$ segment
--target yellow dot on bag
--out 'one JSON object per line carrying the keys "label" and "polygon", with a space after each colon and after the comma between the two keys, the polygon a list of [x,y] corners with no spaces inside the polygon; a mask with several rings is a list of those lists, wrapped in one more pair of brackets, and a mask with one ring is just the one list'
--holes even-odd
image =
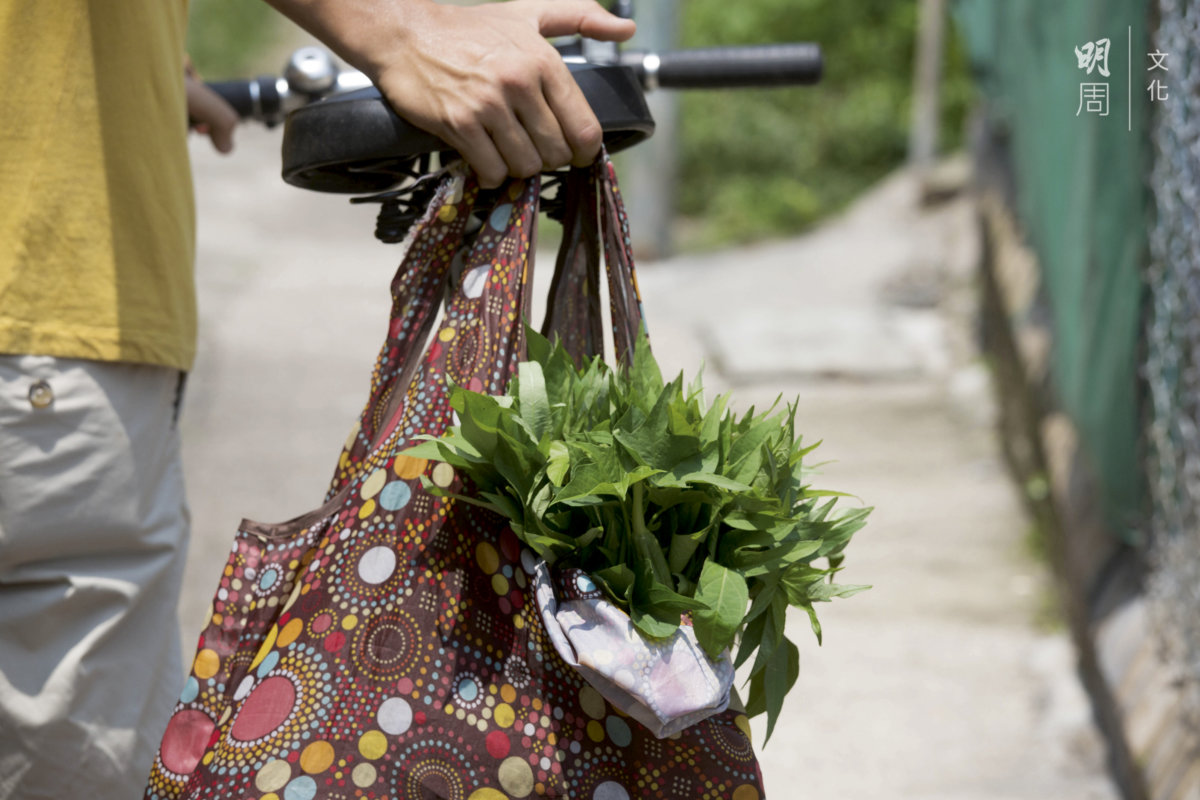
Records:
{"label": "yellow dot on bag", "polygon": [[351,774],[352,780],[355,785],[361,788],[365,788],[375,783],[377,776],[377,772],[375,768],[372,764],[363,762],[357,765],[353,770]]}
{"label": "yellow dot on bag", "polygon": [[278,636],[279,630],[277,625],[273,625],[269,631],[262,645],[258,651],[250,665],[250,669],[256,668],[274,647]]}
{"label": "yellow dot on bag", "polygon": [[451,328],[444,328],[439,334],[439,339],[443,342],[447,342],[453,339],[456,335],[456,331]]}
{"label": "yellow dot on bag", "polygon": [[749,721],[747,715],[738,715],[734,721],[735,726],[746,736],[748,741],[752,739],[751,731]]}
{"label": "yellow dot on bag", "polygon": [[383,733],[377,730],[373,730],[363,734],[359,741],[359,751],[365,758],[373,760],[381,757],[386,753],[387,747],[387,740]]}
{"label": "yellow dot on bag", "polygon": [[197,678],[204,680],[213,677],[218,672],[220,662],[218,654],[213,649],[205,648],[200,651],[196,656],[194,661],[193,670]]}
{"label": "yellow dot on bag", "polygon": [[325,771],[332,765],[335,755],[333,747],[327,741],[317,741],[308,745],[303,751],[300,757],[300,767],[309,774],[317,774]]}
{"label": "yellow dot on bag", "polygon": [[481,569],[487,574],[492,574],[496,572],[499,567],[499,555],[495,548],[488,542],[480,542],[476,548],[476,558]]}
{"label": "yellow dot on bag", "polygon": [[492,589],[499,595],[504,595],[508,594],[509,588],[508,582],[504,575],[499,573],[497,573],[492,576]]}
{"label": "yellow dot on bag", "polygon": [[359,433],[361,430],[361,421],[356,421],[353,425],[348,434],[344,445],[345,449],[351,448],[355,442]]}
{"label": "yellow dot on bag", "polygon": [[732,800],[759,800],[759,794],[756,788],[749,784],[745,784],[735,789],[732,795]]}
{"label": "yellow dot on bag", "polygon": [[509,800],[506,795],[499,791],[489,787],[485,787],[475,790],[468,798],[468,800]]}
{"label": "yellow dot on bag", "polygon": [[452,222],[458,215],[457,206],[448,204],[441,207],[438,212],[438,218],[443,222]]}
{"label": "yellow dot on bag", "polygon": [[402,455],[397,455],[394,464],[394,470],[397,476],[402,479],[410,480],[419,476],[425,471],[428,462],[424,459],[420,459]]}
{"label": "yellow dot on bag", "polygon": [[287,601],[281,610],[283,613],[290,609],[299,597],[305,584],[297,583],[295,587],[292,591]]}
{"label": "yellow dot on bag", "polygon": [[260,769],[255,780],[255,786],[262,792],[274,792],[284,787],[291,777],[291,766],[287,761],[280,759],[273,759]]}
{"label": "yellow dot on bag", "polygon": [[352,630],[357,624],[357,618],[354,614],[349,614],[340,622],[344,630]]}
{"label": "yellow dot on bag", "polygon": [[605,734],[604,728],[597,720],[590,720],[586,728],[588,736],[596,743],[603,741]]}
{"label": "yellow dot on bag", "polygon": [[361,488],[361,495],[364,499],[368,499],[372,498],[380,492],[384,486],[387,480],[387,475],[385,470],[381,468],[373,471],[364,482]]}
{"label": "yellow dot on bag", "polygon": [[512,725],[515,719],[515,714],[513,709],[506,702],[496,707],[494,714],[494,718],[497,724],[503,728],[507,728]]}
{"label": "yellow dot on bag", "polygon": [[280,647],[285,647],[291,644],[302,632],[304,628],[304,624],[301,619],[297,618],[289,621],[279,633],[276,644]]}
{"label": "yellow dot on bag", "polygon": [[360,509],[358,515],[360,519],[366,519],[374,513],[376,508],[375,500],[371,499],[366,501]]}
{"label": "yellow dot on bag", "polygon": [[516,697],[516,692],[514,687],[509,684],[504,684],[500,690],[501,698],[507,703],[511,703],[515,701]]}

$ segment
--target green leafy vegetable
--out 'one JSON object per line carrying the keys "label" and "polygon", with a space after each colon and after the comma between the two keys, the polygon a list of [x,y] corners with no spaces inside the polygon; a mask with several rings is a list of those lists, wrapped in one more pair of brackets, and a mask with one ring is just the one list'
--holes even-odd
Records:
{"label": "green leafy vegetable", "polygon": [[815,446],[802,446],[795,433],[796,406],[739,416],[729,411],[727,395],[706,407],[699,380],[685,387],[681,376],[666,384],[644,336],[638,339],[631,367],[614,369],[595,357],[579,367],[563,348],[528,330],[528,356],[503,396],[495,397],[455,387],[449,399],[461,423],[407,451],[408,455],[447,462],[474,485],[457,497],[503,514],[522,542],[551,565],[583,568],[648,637],[669,636],[689,613],[699,643],[713,657],[737,643],[736,665],[752,660],[748,713],[768,713],[768,738],[799,669],[799,650],[783,633],[788,606],[805,609],[819,643],[822,633],[813,605],[869,588],[832,583],[852,535],[864,525],[870,507],[834,512],[839,493],[811,489],[803,461]]}

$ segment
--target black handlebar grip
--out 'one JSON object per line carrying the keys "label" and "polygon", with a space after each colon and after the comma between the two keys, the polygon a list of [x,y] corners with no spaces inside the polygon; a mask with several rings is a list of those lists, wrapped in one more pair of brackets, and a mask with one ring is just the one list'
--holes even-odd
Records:
{"label": "black handlebar grip", "polygon": [[239,116],[244,119],[253,119],[265,122],[271,121],[280,113],[281,101],[276,79],[271,77],[260,77],[252,80],[238,80],[207,83],[208,87],[218,94],[235,109]]}
{"label": "black handlebar grip", "polygon": [[820,47],[813,42],[692,49],[663,53],[658,56],[657,74],[653,76],[652,64],[644,64],[645,80],[662,88],[683,89],[757,87],[767,87],[817,83],[822,75],[823,61]]}

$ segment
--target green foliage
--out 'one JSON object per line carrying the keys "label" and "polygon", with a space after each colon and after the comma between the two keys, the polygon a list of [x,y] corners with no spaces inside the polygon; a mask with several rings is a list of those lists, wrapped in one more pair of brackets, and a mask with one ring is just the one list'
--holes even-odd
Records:
{"label": "green foliage", "polygon": [[260,63],[264,50],[273,44],[281,23],[281,16],[262,0],[192,0],[189,11],[189,26],[187,40],[188,52],[201,75],[208,79],[221,79],[247,77],[252,68]]}
{"label": "green foliage", "polygon": [[794,430],[795,407],[739,416],[727,411],[727,396],[706,407],[698,380],[685,387],[682,375],[665,384],[644,336],[637,343],[632,368],[613,370],[597,357],[578,369],[566,351],[529,330],[528,356],[502,398],[454,388],[450,400],[462,423],[408,451],[410,455],[447,462],[475,486],[469,494],[455,496],[505,515],[519,539],[552,565],[581,567],[622,607],[645,636],[670,636],[690,612],[698,641],[713,658],[738,641],[737,664],[753,659],[748,710],[768,713],[768,737],[798,671],[798,650],[783,634],[788,605],[806,610],[819,642],[821,638],[813,603],[848,596],[867,587],[832,584],[850,538],[865,522],[869,507],[833,514],[838,494],[811,488],[803,459],[815,446],[803,447]]}
{"label": "green foliage", "polygon": [[[839,208],[905,160],[907,146],[917,19],[916,0],[754,0],[737,4],[721,0],[686,0],[680,4],[680,46],[708,46],[814,40],[822,46],[826,73],[818,86],[787,89],[687,92],[681,99],[680,212],[701,222],[697,245],[706,246],[798,231]],[[942,92],[942,149],[957,147],[971,91],[965,57],[951,29]]]}

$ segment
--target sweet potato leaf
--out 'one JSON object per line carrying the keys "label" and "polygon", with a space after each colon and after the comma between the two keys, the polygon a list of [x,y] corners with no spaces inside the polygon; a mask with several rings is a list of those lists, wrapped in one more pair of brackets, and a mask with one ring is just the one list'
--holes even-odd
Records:
{"label": "sweet potato leaf", "polygon": [[423,441],[406,453],[450,464],[464,481],[442,490],[423,478],[428,491],[480,505],[506,517],[521,543],[556,567],[580,567],[615,602],[628,611],[635,627],[648,637],[670,636],[679,626],[681,613],[691,613],[696,637],[711,656],[737,643],[735,665],[750,663],[748,714],[767,713],[769,736],[799,669],[798,649],[784,634],[788,607],[804,609],[819,643],[822,635],[814,604],[853,595],[867,587],[832,583],[852,536],[864,525],[871,508],[842,509],[837,503],[849,495],[811,486],[807,458],[816,445],[802,443],[796,432],[797,404],[735,414],[726,394],[706,406],[699,377],[686,385],[682,374],[666,383],[643,334],[637,339],[631,364],[613,369],[595,356],[577,364],[561,345],[527,329],[527,359],[519,365],[505,395],[493,397],[452,386],[449,400],[459,419],[443,436]]}

